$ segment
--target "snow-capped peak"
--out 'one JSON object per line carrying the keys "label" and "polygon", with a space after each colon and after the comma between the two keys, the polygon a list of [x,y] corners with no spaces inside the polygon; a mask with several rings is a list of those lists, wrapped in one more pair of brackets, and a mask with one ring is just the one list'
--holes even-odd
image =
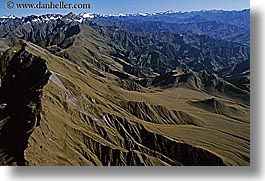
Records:
{"label": "snow-capped peak", "polygon": [[173,14],[177,12],[171,10],[169,11],[164,12],[152,13],[146,13],[142,12],[133,14],[121,14],[123,13],[117,14],[100,14],[97,16],[102,17],[108,18],[106,17],[128,17],[143,16],[143,17],[150,16],[162,15]]}
{"label": "snow-capped peak", "polygon": [[[94,20],[101,17],[101,18],[116,17],[120,18],[127,17],[141,17],[154,16],[170,14],[175,13],[177,12],[169,11],[165,11],[167,12],[150,13],[146,13],[142,12],[133,14],[125,14],[121,13],[117,14],[105,14],[85,13],[80,13],[79,15],[75,15],[73,12],[66,14],[68,15],[52,14],[46,14],[38,16],[36,15],[32,15],[24,17],[18,18],[21,19],[22,23],[35,22],[42,22],[55,21],[59,19],[64,19],[64,21],[69,21],[67,22],[75,21],[81,23],[88,21]],[[12,20],[17,18],[16,16],[12,15],[8,16],[4,16],[0,17],[0,22],[4,22]]]}
{"label": "snow-capped peak", "polygon": [[1,19],[13,19],[17,18],[13,15],[8,15],[10,16],[2,16]]}
{"label": "snow-capped peak", "polygon": [[143,16],[148,16],[150,14],[146,13],[138,13],[138,15]]}
{"label": "snow-capped peak", "polygon": [[62,15],[58,14],[45,14],[40,16],[32,15],[24,17],[21,18],[22,23],[38,22],[44,22],[55,21],[62,18]]}
{"label": "snow-capped peak", "polygon": [[82,16],[84,18],[90,18],[90,19],[94,18],[94,14],[90,13],[83,13]]}

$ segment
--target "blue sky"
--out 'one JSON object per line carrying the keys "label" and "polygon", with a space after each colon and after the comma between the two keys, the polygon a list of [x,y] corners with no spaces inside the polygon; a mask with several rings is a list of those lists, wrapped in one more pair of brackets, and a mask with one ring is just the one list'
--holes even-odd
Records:
{"label": "blue sky", "polygon": [[[15,8],[9,9],[6,7],[6,3],[10,1],[10,0],[0,0],[0,16],[7,15],[25,16],[33,14],[37,15],[45,13],[61,13],[65,14],[71,11],[75,13],[86,12],[106,14],[133,13],[143,12],[147,12],[151,13],[153,12],[170,11],[168,10],[177,11],[186,11],[215,9],[234,10],[239,10],[249,8],[250,6],[249,0],[64,0],[65,3],[87,3],[91,5],[91,9],[81,9],[73,11],[73,9],[69,10],[58,10],[29,9],[19,9]],[[12,0],[15,3],[38,3],[40,0]],[[41,0],[42,3],[49,3],[51,0]],[[62,0],[52,0],[54,3],[58,3]]]}

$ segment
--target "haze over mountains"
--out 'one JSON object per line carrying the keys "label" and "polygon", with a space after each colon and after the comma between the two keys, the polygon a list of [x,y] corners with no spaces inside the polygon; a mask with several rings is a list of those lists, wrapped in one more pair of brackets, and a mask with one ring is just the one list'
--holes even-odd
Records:
{"label": "haze over mountains", "polygon": [[13,16],[0,18],[0,129],[0,164],[17,165],[250,165],[249,152],[250,142],[249,133],[250,49],[249,44],[250,24],[249,9],[240,11],[223,11],[219,10],[186,12],[169,12],[149,14],[142,13],[127,15],[102,15],[87,13],[77,15],[70,13],[66,15],[50,14],[17,18]]}

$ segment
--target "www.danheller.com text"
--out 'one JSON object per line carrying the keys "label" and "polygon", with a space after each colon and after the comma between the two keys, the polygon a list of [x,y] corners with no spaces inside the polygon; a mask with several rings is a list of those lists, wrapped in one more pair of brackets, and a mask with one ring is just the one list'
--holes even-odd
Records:
{"label": "www.danheller.com text", "polygon": [[44,2],[39,1],[36,3],[16,3],[16,5],[13,1],[9,1],[6,3],[6,7],[9,9],[15,8],[20,9],[90,9],[91,5],[88,3],[76,3],[78,4],[68,3],[63,1],[55,2],[51,1],[47,3],[42,3]]}

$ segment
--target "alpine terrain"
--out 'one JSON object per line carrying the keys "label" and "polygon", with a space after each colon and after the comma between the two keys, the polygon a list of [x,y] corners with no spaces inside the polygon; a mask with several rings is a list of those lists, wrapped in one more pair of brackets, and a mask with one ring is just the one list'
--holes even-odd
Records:
{"label": "alpine terrain", "polygon": [[225,11],[219,10],[184,12],[172,12],[105,15],[86,13],[78,14],[70,13],[66,15],[56,14],[33,15],[24,17],[7,16],[0,18],[0,165],[47,166],[51,165],[86,166],[204,166],[246,166],[250,165],[250,16],[250,9],[239,11]]}

